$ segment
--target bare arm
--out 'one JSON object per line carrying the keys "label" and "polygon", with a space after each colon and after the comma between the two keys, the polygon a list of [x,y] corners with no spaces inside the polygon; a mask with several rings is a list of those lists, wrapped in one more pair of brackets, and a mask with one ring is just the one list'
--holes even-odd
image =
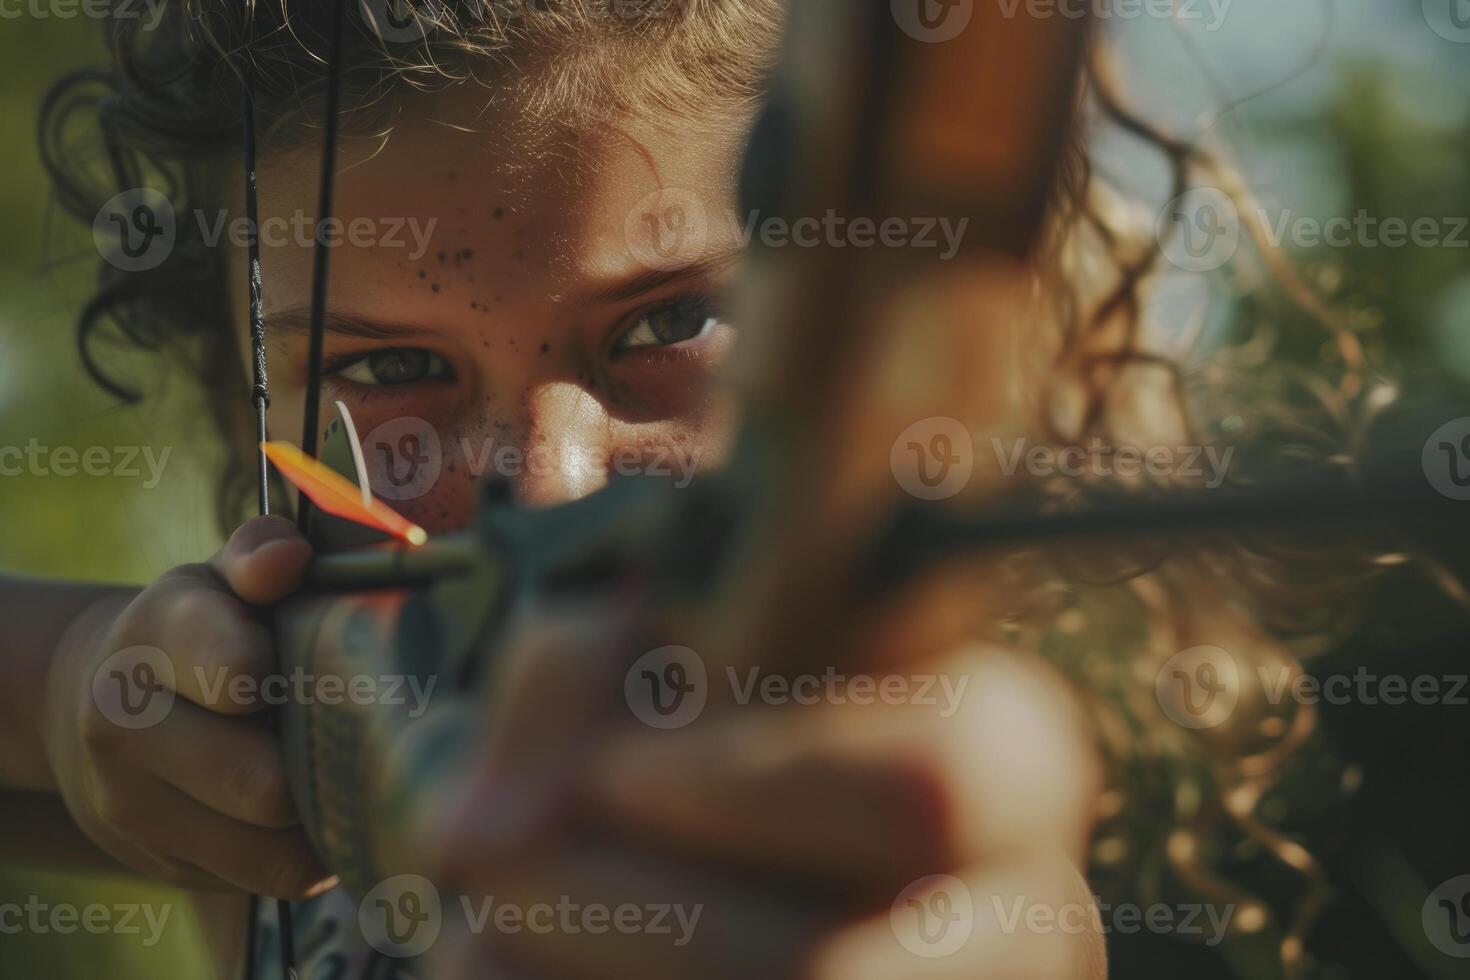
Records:
{"label": "bare arm", "polygon": [[0,651],[5,681],[0,687],[0,836],[6,856],[47,863],[77,864],[91,868],[116,870],[120,866],[102,853],[76,825],[60,795],[44,744],[42,729],[48,671],[62,642],[86,642],[87,636],[100,637],[123,607],[138,594],[139,589],[0,576],[0,619],[10,625]]}
{"label": "bare arm", "polygon": [[266,704],[253,694],[274,666],[273,640],[261,612],[294,590],[310,558],[311,548],[290,522],[278,517],[248,521],[209,562],[175,567],[143,590],[0,579],[0,611],[16,626],[0,644],[9,683],[0,687],[0,838],[12,842],[2,846],[31,861],[74,863],[127,868],[159,881],[194,889],[241,889],[277,897],[298,897],[326,879],[299,828],[288,792],[279,746],[261,713]]}
{"label": "bare arm", "polygon": [[135,588],[69,583],[0,576],[0,620],[9,625],[1,645],[6,683],[0,685],[0,790],[8,794],[16,789],[55,792],[56,783],[46,757],[41,731],[47,673],[62,639],[72,642],[84,640],[86,633],[100,637],[121,610],[140,590]]}

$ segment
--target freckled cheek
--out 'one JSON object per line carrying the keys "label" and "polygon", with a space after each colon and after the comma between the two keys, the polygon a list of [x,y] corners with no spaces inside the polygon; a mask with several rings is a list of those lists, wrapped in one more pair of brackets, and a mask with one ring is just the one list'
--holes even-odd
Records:
{"label": "freckled cheek", "polygon": [[364,461],[372,491],[389,505],[434,534],[466,527],[474,515],[476,500],[476,475],[462,453],[465,441],[451,426],[437,425],[419,416],[397,416],[382,420],[372,419],[362,441]]}
{"label": "freckled cheek", "polygon": [[393,507],[434,535],[465,529],[471,523],[476,510],[478,485],[475,477],[467,472],[461,461],[447,459],[441,471],[431,485],[427,486],[422,494],[411,499],[390,501]]}

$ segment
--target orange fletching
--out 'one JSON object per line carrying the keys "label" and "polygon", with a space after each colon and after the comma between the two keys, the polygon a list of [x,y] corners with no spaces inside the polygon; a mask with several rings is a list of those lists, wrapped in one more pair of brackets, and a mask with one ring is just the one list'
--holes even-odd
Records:
{"label": "orange fletching", "polygon": [[424,530],[372,496],[365,503],[362,491],[350,481],[290,443],[275,441],[261,444],[263,451],[282,474],[320,509],[334,516],[382,531],[412,545],[422,545],[428,540]]}

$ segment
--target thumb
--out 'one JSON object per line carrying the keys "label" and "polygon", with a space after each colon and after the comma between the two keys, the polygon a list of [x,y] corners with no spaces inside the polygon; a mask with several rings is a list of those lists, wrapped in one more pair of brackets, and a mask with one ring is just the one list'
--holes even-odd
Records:
{"label": "thumb", "polygon": [[313,549],[292,522],[279,515],[252,518],[237,529],[226,544],[210,561],[210,566],[241,600],[254,605],[265,605],[278,602],[296,590],[313,555]]}

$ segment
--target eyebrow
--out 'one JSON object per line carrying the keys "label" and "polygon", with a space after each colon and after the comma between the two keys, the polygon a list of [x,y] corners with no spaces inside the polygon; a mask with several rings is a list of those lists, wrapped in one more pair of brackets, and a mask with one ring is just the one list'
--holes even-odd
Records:
{"label": "eyebrow", "polygon": [[647,271],[621,282],[593,293],[591,297],[596,302],[610,303],[623,302],[673,284],[714,276],[726,270],[737,262],[743,254],[743,249],[731,247],[720,249],[687,264],[668,269],[656,269]]}
{"label": "eyebrow", "polygon": [[[738,262],[744,251],[737,247],[718,250],[687,264],[668,269],[650,270],[592,293],[591,301],[603,303],[625,302],[669,285],[711,277],[720,274]],[[383,321],[338,313],[328,310],[323,317],[324,334],[374,340],[390,340],[424,336],[432,332],[416,325]],[[297,306],[267,315],[266,322],[270,333],[277,336],[300,337],[309,335],[311,327],[311,310],[309,306]]]}
{"label": "eyebrow", "polygon": [[[405,324],[400,324],[335,313],[329,310],[325,312],[323,319],[324,333],[341,336],[380,340],[421,336],[429,332],[421,327]],[[309,307],[293,307],[267,316],[266,320],[269,331],[277,335],[304,336],[309,334],[311,326],[311,312]]]}

